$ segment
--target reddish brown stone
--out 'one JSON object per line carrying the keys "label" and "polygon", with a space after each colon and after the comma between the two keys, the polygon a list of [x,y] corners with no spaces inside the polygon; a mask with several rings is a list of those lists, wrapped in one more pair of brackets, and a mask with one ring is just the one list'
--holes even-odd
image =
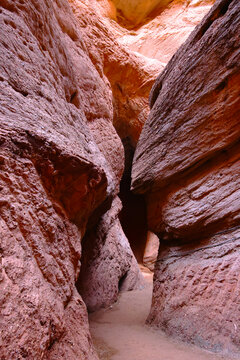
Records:
{"label": "reddish brown stone", "polygon": [[119,32],[108,19],[101,14],[98,1],[83,0],[69,0],[82,32],[84,40],[88,49],[90,58],[102,78],[108,79],[110,88],[112,92],[113,98],[114,117],[113,122],[115,128],[122,139],[128,137],[131,141],[132,145],[135,147],[143,125],[149,113],[148,100],[149,93],[156,77],[159,72],[163,67],[159,61],[147,58],[134,52],[130,51],[124,46],[119,43]]}
{"label": "reddish brown stone", "polygon": [[85,235],[83,242],[83,253],[82,258],[81,271],[77,286],[82,297],[87,306],[89,311],[95,311],[103,307],[108,307],[116,301],[118,296],[119,290],[132,290],[140,287],[143,283],[143,278],[140,272],[138,265],[130,247],[127,239],[122,229],[118,216],[121,209],[121,202],[117,197],[113,203],[111,209],[107,212],[102,217],[96,228],[94,228]]}
{"label": "reddish brown stone", "polygon": [[155,276],[152,306],[148,319],[148,323],[162,328],[167,334],[198,345],[227,355],[234,354],[239,357],[240,341],[238,331],[240,325],[239,298],[240,287],[239,282],[239,260],[240,240],[239,228],[220,233],[205,239],[197,244],[189,244],[181,247],[177,246],[170,248],[166,246],[161,247],[155,271]]}
{"label": "reddish brown stone", "polygon": [[239,352],[239,339],[237,331],[240,317],[238,295],[239,290],[237,275],[239,271],[238,250],[240,219],[239,145],[240,131],[239,123],[240,105],[240,93],[239,89],[240,71],[239,39],[240,33],[240,3],[235,0],[218,0],[209,13],[173,57],[163,72],[158,78],[151,92],[150,101],[152,109],[148,120],[145,124],[135,154],[132,175],[132,190],[146,195],[149,228],[159,235],[161,244],[157,267],[155,271],[153,301],[149,322],[163,328],[168,334],[213,350],[223,352]]}
{"label": "reddish brown stone", "polygon": [[150,231],[148,231],[146,244],[144,252],[143,261],[143,265],[145,266],[152,271],[154,271],[155,264],[158,256],[159,245],[159,239],[155,234]]}
{"label": "reddish brown stone", "polygon": [[80,269],[81,241],[86,229],[95,224],[104,212],[118,192],[124,161],[123,147],[112,125],[113,110],[111,93],[105,80],[101,78],[91,61],[71,9],[67,1],[33,0],[20,1],[3,0],[0,9],[0,152],[0,178],[1,274],[0,290],[1,312],[1,338],[0,349],[1,359],[73,359],[77,358],[93,360],[97,358],[90,339],[85,305],[76,291],[75,285]]}

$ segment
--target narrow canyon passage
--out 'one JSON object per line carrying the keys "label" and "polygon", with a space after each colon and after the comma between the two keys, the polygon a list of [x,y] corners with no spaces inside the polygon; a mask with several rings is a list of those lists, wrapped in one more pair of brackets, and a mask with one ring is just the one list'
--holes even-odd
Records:
{"label": "narrow canyon passage", "polygon": [[187,345],[169,338],[159,330],[151,328],[144,324],[149,312],[151,303],[153,274],[146,268],[141,265],[141,269],[145,279],[145,285],[143,289],[129,292],[122,292],[118,301],[108,309],[103,309],[97,312],[90,314],[89,318],[90,322],[90,331],[100,360],[195,360],[218,360],[222,359],[226,360],[231,359],[225,356],[216,355],[193,346]]}
{"label": "narrow canyon passage", "polygon": [[240,359],[240,134],[240,0],[0,0],[0,318],[0,360],[221,360]]}

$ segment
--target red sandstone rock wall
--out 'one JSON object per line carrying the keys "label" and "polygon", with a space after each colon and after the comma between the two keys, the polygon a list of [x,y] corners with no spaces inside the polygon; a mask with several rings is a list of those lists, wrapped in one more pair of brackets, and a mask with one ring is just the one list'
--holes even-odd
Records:
{"label": "red sandstone rock wall", "polygon": [[149,316],[149,323],[159,326],[171,335],[215,351],[238,352],[240,347],[238,331],[240,325],[239,300],[239,271],[240,221],[239,145],[240,131],[239,121],[240,109],[240,93],[239,89],[240,73],[240,3],[235,0],[219,0],[186,42],[173,57],[153,87],[150,100],[152,109],[149,118],[144,127],[136,150],[132,175],[132,189],[146,195],[148,206],[148,224],[153,231],[159,234],[161,243],[155,274],[152,310]]}
{"label": "red sandstone rock wall", "polygon": [[[93,1],[70,0],[77,19],[75,19],[66,0],[1,0],[0,5],[0,121],[0,183],[1,271],[0,294],[2,315],[0,352],[3,359],[76,359],[96,359],[89,335],[85,305],[76,290],[75,283],[80,272],[81,240],[85,233],[84,243],[95,241],[97,257],[90,257],[87,248],[82,260],[86,278],[93,280],[79,285],[90,309],[108,305],[116,299],[118,288],[130,289],[141,282],[137,266],[117,217],[120,207],[116,198],[124,165],[123,147],[115,129],[121,137],[130,139],[131,145],[135,146],[148,112],[147,97],[157,72],[163,68],[162,63],[128,51],[118,40],[118,35],[123,33],[115,25],[111,27],[109,23],[93,5]],[[112,276],[103,288],[104,272]],[[110,6],[109,12],[114,19],[114,7]],[[98,300],[92,305],[92,296]],[[86,267],[86,259],[90,259]]]}
{"label": "red sandstone rock wall", "polygon": [[90,58],[102,78],[106,78],[110,81],[113,96],[114,116],[113,124],[122,139],[128,137],[131,141],[132,145],[135,147],[143,125],[149,113],[148,98],[151,88],[159,72],[163,67],[159,61],[146,58],[141,55],[128,50],[128,48],[120,44],[118,40],[119,34],[109,19],[103,16],[98,8],[96,1],[69,0],[78,21],[78,26],[81,28]]}
{"label": "red sandstone rock wall", "polygon": [[116,198],[110,210],[103,215],[97,226],[87,233],[83,241],[83,252],[80,277],[78,281],[77,286],[89,311],[95,311],[103,307],[107,307],[117,300],[119,290],[132,290],[142,284],[143,280],[135,258],[132,253],[129,243],[123,231],[119,220],[118,215],[122,207],[120,199]]}
{"label": "red sandstone rock wall", "polygon": [[[96,225],[100,217],[110,206],[119,189],[119,184],[124,164],[123,146],[112,124],[113,117],[112,92],[107,79],[101,77],[89,58],[89,54],[68,3],[64,0],[17,0],[3,0],[0,4],[0,158],[0,195],[1,265],[0,299],[1,303],[1,336],[0,349],[1,359],[96,359],[89,333],[85,306],[74,285],[80,272],[81,240],[86,230]],[[118,245],[119,237],[115,236],[114,240]]]}
{"label": "red sandstone rock wall", "polygon": [[[113,95],[114,117],[114,126],[122,139],[127,138],[131,141],[132,146],[135,147],[145,121],[149,113],[148,100],[150,90],[157,76],[177,49],[183,42],[213,4],[214,0],[205,0],[195,3],[185,0],[170,2],[166,0],[132,1],[90,0],[69,0],[82,32],[91,60],[98,71],[101,77],[107,77],[111,85]],[[131,26],[136,25],[134,18],[141,19],[141,26],[133,31],[126,29],[123,22],[118,23],[119,18],[115,14],[120,8],[126,20],[128,14],[132,15]],[[154,8],[156,5],[158,10],[149,19],[147,15],[150,8]]]}
{"label": "red sandstone rock wall", "polygon": [[[147,230],[145,218],[145,207],[141,197],[130,193],[130,175],[132,162],[128,160],[134,150],[144,123],[147,118],[149,111],[148,101],[149,93],[155,79],[167,61],[209,9],[214,0],[206,0],[193,4],[195,1],[176,0],[167,6],[168,1],[116,1],[114,6],[113,1],[107,0],[98,1],[94,0],[69,0],[82,32],[91,60],[102,78],[107,78],[111,85],[113,99],[114,117],[113,124],[122,140],[125,148],[125,172],[122,180],[120,196],[123,203],[123,210],[120,215],[121,223],[134,251],[135,255],[141,262],[147,237]],[[132,28],[135,24],[134,16],[138,22],[140,14],[141,26],[133,31],[125,28],[126,17],[132,10],[135,5],[138,9],[132,13],[132,20],[127,19]],[[148,18],[148,10],[154,5],[159,5],[154,13]],[[120,18],[115,5],[121,10],[124,18]],[[93,132],[97,126],[91,122]]]}

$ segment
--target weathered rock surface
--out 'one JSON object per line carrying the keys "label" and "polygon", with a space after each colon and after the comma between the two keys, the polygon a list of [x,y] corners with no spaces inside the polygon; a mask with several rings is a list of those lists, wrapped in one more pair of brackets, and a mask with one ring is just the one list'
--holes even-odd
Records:
{"label": "weathered rock surface", "polygon": [[[137,27],[134,20],[125,22],[123,17],[118,18],[120,24],[129,28],[134,28],[130,31],[123,31],[122,35],[119,39],[120,43],[127,46],[131,50],[139,53],[147,57],[159,60],[162,64],[166,65],[176,51],[202,19],[205,14],[209,11],[215,0],[176,0],[170,1],[166,0],[164,1],[157,1],[157,5],[151,13],[146,12],[142,12],[143,16],[140,23]],[[129,2],[123,1],[120,0],[122,8],[125,4],[126,10],[125,12],[127,16],[129,9]],[[139,10],[142,6],[147,8],[148,1],[138,1]],[[135,10],[133,17],[137,17],[137,13]]]}
{"label": "weathered rock surface", "polygon": [[[149,113],[148,98],[151,88],[158,74],[164,68],[159,61],[147,58],[139,54],[130,51],[118,42],[119,33],[106,15],[104,16],[100,10],[102,10],[97,1],[69,0],[82,32],[84,40],[87,46],[89,55],[91,60],[101,76],[106,78],[110,81],[113,96],[114,118],[113,124],[119,135],[122,139],[128,137],[131,141],[133,146],[135,147],[143,125]],[[106,11],[106,5],[104,1],[104,8]]]}
{"label": "weathered rock surface", "polygon": [[81,240],[87,228],[95,226],[99,218],[110,206],[119,189],[119,184],[124,165],[123,146],[112,124],[113,116],[112,93],[108,80],[100,75],[92,63],[81,33],[67,1],[35,0],[3,0],[0,5],[0,124],[0,178],[1,274],[0,291],[1,313],[1,334],[0,349],[1,359],[92,359],[98,359],[92,346],[88,329],[86,308],[74,285],[80,272]]}
{"label": "weathered rock surface", "polygon": [[[101,76],[106,75],[111,85],[114,101],[114,125],[119,135],[123,139],[128,137],[135,148],[144,123],[149,113],[148,98],[150,90],[157,76],[163,69],[167,62],[210,8],[215,0],[193,1],[183,0],[179,1],[159,0],[139,1],[105,0],[95,1],[69,0],[75,14],[79,21],[79,25],[82,31],[92,61]],[[131,29],[140,21],[139,28],[132,31],[124,27],[126,20]],[[152,16],[147,18],[150,11]]]}
{"label": "weathered rock surface", "polygon": [[235,0],[219,0],[186,42],[173,57],[154,85],[150,96],[151,110],[150,116],[143,129],[135,154],[132,176],[132,189],[139,193],[146,194],[148,213],[148,223],[152,231],[159,234],[161,244],[157,267],[155,273],[153,303],[148,322],[161,326],[169,334],[217,351],[239,352],[238,326],[240,317],[238,297],[239,289],[237,275],[239,271],[238,250],[240,234],[240,192],[239,171],[240,129],[239,125],[240,103],[239,81],[240,77],[240,3]]}
{"label": "weathered rock surface", "polygon": [[[151,49],[163,48],[160,40],[163,36],[156,25],[164,20],[169,39],[179,33],[179,29],[183,27],[184,21],[177,22],[175,33],[173,30],[175,21],[171,20],[176,16],[176,1],[171,11],[171,6],[166,9],[168,1],[110,1],[106,0],[96,1],[69,0],[80,27],[92,62],[103,79],[108,79],[111,85],[113,100],[114,117],[113,124],[125,146],[125,158],[131,156],[131,152],[135,147],[144,123],[149,113],[148,99],[149,93],[155,79],[164,66],[162,62],[155,59],[155,54],[149,53],[141,54],[141,49],[133,49],[131,39],[140,39],[124,27],[124,22],[132,23],[131,27],[140,21],[142,26],[138,29],[145,34],[149,33],[149,37],[146,41]],[[145,214],[145,207],[143,199],[130,193],[130,180],[131,162],[125,162],[125,172],[121,184],[120,196],[123,204],[123,210],[120,215],[121,223],[134,251],[138,261],[142,261],[147,232],[146,221],[141,219]],[[196,18],[189,26],[185,26],[185,38],[204,15],[209,7],[209,0],[204,0],[204,6],[196,6],[197,16],[190,11],[186,12]],[[158,10],[155,15],[161,16],[163,10],[167,11],[149,27],[144,28],[149,12],[157,6]],[[170,57],[176,49],[183,41],[183,32],[174,41],[175,46],[170,46],[166,49],[164,54]],[[181,1],[177,7],[180,18],[184,17],[186,2]],[[99,133],[95,123],[91,121],[90,125],[93,132]],[[101,126],[101,134],[105,133],[104,126]],[[158,36],[158,43],[151,43]],[[170,25],[172,27],[171,32],[167,30]],[[106,142],[106,136],[103,142],[103,148]],[[111,151],[109,151],[110,158],[111,162]],[[167,18],[171,15],[169,22]],[[118,24],[119,20],[122,27]]]}
{"label": "weathered rock surface", "polygon": [[110,210],[104,214],[101,220],[96,227],[86,234],[83,243],[83,260],[81,266],[81,271],[77,286],[89,311],[95,311],[103,307],[109,306],[117,300],[119,290],[131,290],[140,286],[143,281],[143,279],[138,267],[136,260],[133,255],[127,239],[122,229],[118,216],[121,209],[121,201],[116,197]]}
{"label": "weathered rock surface", "polygon": [[154,271],[155,264],[157,260],[159,247],[159,238],[155,234],[150,231],[148,231],[146,244],[143,257],[143,265],[145,266],[152,271]]}
{"label": "weathered rock surface", "polygon": [[155,273],[152,306],[148,320],[149,324],[160,327],[168,334],[210,350],[228,355],[233,354],[239,356],[240,344],[238,330],[240,325],[239,320],[239,258],[240,244],[239,227],[204,239],[199,242],[182,246],[177,245],[171,247],[164,245],[160,247],[159,257],[155,267]]}
{"label": "weathered rock surface", "polygon": [[134,27],[138,25],[144,21],[147,17],[156,7],[161,8],[165,7],[171,0],[130,0],[126,2],[127,1],[121,0],[113,0],[114,5],[115,3],[116,9],[116,15],[120,21],[128,20],[130,24]]}
{"label": "weathered rock surface", "polygon": [[[72,354],[88,359],[96,359],[89,337],[87,323],[83,324],[81,318],[87,319],[86,309],[79,295],[74,295],[75,282],[79,272],[79,261],[81,253],[81,230],[69,220],[70,215],[64,205],[42,184],[46,181],[51,179],[46,171],[40,174],[35,161],[38,156],[50,170],[57,171],[56,163],[47,157],[46,147],[36,142],[39,148],[28,152],[25,148],[34,138],[20,132],[1,129],[1,225],[1,280],[0,284],[1,314],[1,336],[0,351],[2,359],[67,359],[69,343],[64,342],[65,337],[72,338],[69,334],[76,326],[77,318],[66,315],[71,313],[74,306],[74,312],[79,315],[79,333],[71,347]],[[57,161],[65,160],[65,168],[72,170],[64,174],[69,179],[65,184],[63,175],[55,176],[55,181],[61,183],[60,190],[69,189],[68,185],[72,187],[71,178],[75,176],[75,182],[81,185],[81,173],[84,167],[78,157],[71,157],[66,153],[56,157]],[[1,115],[1,126],[7,125],[9,117]],[[52,142],[48,154],[56,150]],[[51,182],[49,186],[53,190],[59,190]],[[50,357],[52,353],[58,353],[58,357]],[[93,170],[94,166],[89,163],[89,171]],[[81,224],[83,219],[78,214],[78,220]],[[74,207],[74,203],[69,199],[69,205]],[[85,178],[92,173],[85,172]],[[86,194],[81,200],[87,200]],[[76,190],[76,199],[79,195]],[[58,352],[61,347],[61,356]]]}
{"label": "weathered rock surface", "polygon": [[[111,87],[113,99],[113,107],[114,111],[113,124],[124,144],[125,148],[125,171],[122,183],[120,196],[123,203],[123,210],[120,216],[124,231],[131,243],[134,253],[138,260],[142,261],[142,253],[146,239],[145,218],[140,220],[139,216],[145,215],[141,199],[130,194],[130,183],[131,161],[127,161],[128,156],[132,156],[143,125],[148,115],[149,111],[148,98],[150,90],[159,72],[164,67],[156,60],[152,60],[141,55],[134,53],[119,43],[119,31],[108,18],[114,18],[114,4],[107,1],[95,1],[69,0],[76,17],[89,53],[89,57],[103,79],[109,80]],[[105,146],[107,134],[106,126],[103,123],[102,132],[106,134],[102,145]],[[89,125],[94,134],[96,130],[96,125],[91,121]],[[116,159],[112,159],[110,150],[109,153],[109,160],[118,165]],[[143,226],[139,226],[139,219],[140,221]],[[115,280],[118,284],[118,276]],[[124,187],[124,195],[122,190]],[[95,272],[92,268],[91,272]]]}
{"label": "weathered rock surface", "polygon": [[[124,165],[123,146],[118,136],[129,141],[134,149],[148,112],[147,97],[156,75],[163,67],[162,62],[128,50],[118,41],[124,31],[115,23],[110,26],[111,19],[118,19],[115,5],[107,0],[95,1],[69,0],[76,17],[75,19],[67,0],[2,0],[0,4],[0,170],[0,184],[1,270],[0,274],[1,330],[0,354],[2,359],[73,359],[78,358],[92,360],[97,358],[92,346],[88,329],[86,307],[76,290],[75,284],[80,273],[80,258],[83,264],[79,287],[90,310],[109,305],[115,300],[119,289],[131,289],[141,283],[139,270],[118,219],[118,213],[121,207],[117,196]],[[81,259],[81,240],[84,236],[83,254]],[[168,217],[172,216],[171,207],[165,211]]]}

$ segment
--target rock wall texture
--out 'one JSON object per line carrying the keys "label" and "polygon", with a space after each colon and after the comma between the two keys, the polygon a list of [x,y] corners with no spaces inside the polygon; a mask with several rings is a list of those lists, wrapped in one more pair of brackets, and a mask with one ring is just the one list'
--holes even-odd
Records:
{"label": "rock wall texture", "polygon": [[[92,61],[100,75],[104,74],[108,79],[111,85],[113,95],[114,117],[114,125],[121,139],[129,138],[134,149],[140,135],[143,125],[149,114],[148,97],[152,86],[157,76],[177,49],[184,41],[210,8],[214,0],[191,1],[187,0],[177,0],[169,2],[169,0],[128,1],[116,0],[85,1],[81,0],[69,0],[80,27]],[[138,29],[131,30],[125,27],[126,20],[131,29],[140,21]],[[121,14],[121,22],[119,16],[119,10]],[[156,11],[151,12],[152,8]]]}
{"label": "rock wall texture", "polygon": [[[78,288],[90,311],[109,305],[116,300],[119,289],[132,289],[141,285],[142,280],[135,260],[118,218],[121,204],[117,197],[124,168],[124,149],[119,137],[134,150],[149,111],[147,98],[156,76],[164,68],[159,56],[131,51],[119,39],[124,34],[131,34],[118,24],[119,10],[126,14],[122,1],[116,3],[106,0],[97,1],[65,0],[1,0],[0,5],[0,201],[1,255],[0,272],[1,332],[0,349],[1,359],[80,359],[92,360],[97,359],[89,334],[86,307],[76,288]],[[222,178],[222,186],[228,188],[228,195],[237,182],[237,176],[232,176],[232,169],[236,169],[237,144],[233,145],[234,129],[227,125],[233,121],[229,117],[223,130],[214,130],[220,137],[229,130],[229,139],[215,153],[225,149],[218,162],[212,157],[218,179],[218,165],[222,172],[231,173],[232,185],[228,187]],[[217,95],[220,104],[209,113],[218,115],[222,112],[222,119],[228,111],[221,107],[221,100],[230,107],[234,99],[235,74],[231,72],[231,60],[226,56],[229,66],[229,82],[219,85]],[[235,212],[224,207],[223,221],[214,221],[214,211],[209,218],[204,240],[214,225],[222,223],[222,228],[237,226],[237,203]],[[191,234],[179,225],[171,225],[175,230],[168,231],[157,222],[156,231],[165,239],[175,238],[181,227],[182,234]],[[160,2],[155,0],[139,4],[145,8],[144,17],[140,10],[136,20],[139,25]],[[175,192],[166,186],[166,196],[174,195],[166,205],[165,216],[171,219]],[[150,204],[157,217],[159,212],[156,198]],[[229,103],[221,98],[229,87]],[[202,159],[207,159],[211,169],[211,158],[203,152]],[[182,198],[186,202],[184,190],[178,186]],[[209,178],[215,194],[214,179]],[[234,45],[229,41],[225,52]],[[153,103],[157,93],[158,85],[153,94]],[[222,207],[217,200],[214,205]],[[209,176],[210,170],[202,175]],[[207,0],[200,4],[210,4]],[[203,6],[202,15],[207,7]]]}
{"label": "rock wall texture", "polygon": [[[113,98],[113,124],[124,145],[125,151],[125,171],[122,179],[120,196],[123,204],[123,209],[120,215],[121,223],[134,251],[135,256],[142,261],[147,235],[145,216],[145,206],[142,197],[130,194],[130,176],[132,161],[128,161],[134,151],[144,123],[149,113],[148,98],[150,90],[159,72],[163,70],[164,64],[155,58],[155,55],[151,53],[151,49],[163,48],[161,41],[165,36],[155,24],[164,23],[163,27],[169,29],[170,23],[175,23],[172,19],[176,16],[176,4],[171,8],[166,8],[168,1],[111,1],[105,0],[97,1],[68,0],[77,19],[90,58],[101,78],[107,78],[110,84]],[[143,30],[144,35],[150,34],[146,40],[149,45],[149,52],[141,53],[141,49],[133,49],[132,38],[140,44],[141,42],[136,34],[123,27],[126,21],[132,26],[137,22],[142,22],[139,31]],[[166,30],[169,36],[169,40],[182,30],[181,36],[174,40],[174,46],[169,45],[165,52],[170,57],[183,40],[183,29],[184,20],[176,23],[176,29]],[[198,9],[197,14],[190,13],[193,20],[190,26],[185,26],[185,37],[200,20],[209,7],[209,1],[194,6]],[[156,14],[160,16],[164,10],[165,17],[157,18],[153,25],[144,27],[149,11],[157,6],[158,11],[152,15],[152,20]],[[187,16],[184,11],[187,1],[181,1],[178,5],[177,10],[181,19]],[[95,132],[96,124],[91,121],[90,125],[93,132]],[[104,124],[101,124],[102,134],[106,134]],[[151,39],[158,37],[158,41],[152,45]]]}
{"label": "rock wall texture", "polygon": [[132,290],[143,283],[143,279],[138,267],[136,260],[132,253],[129,243],[122,229],[118,216],[122,206],[120,199],[116,198],[110,210],[104,214],[98,225],[85,235],[83,242],[83,261],[81,265],[81,271],[77,286],[89,311],[94,311],[110,305],[117,300],[119,290]]}
{"label": "rock wall texture", "polygon": [[[125,21],[123,17],[117,17],[117,19],[121,25],[127,27],[129,31],[124,30],[119,38],[120,43],[127,46],[131,50],[139,53],[149,58],[157,59],[165,66],[175,52],[176,52],[180,45],[184,42],[195,27],[202,19],[205,14],[209,11],[215,0],[174,0],[170,1],[166,0],[164,1],[155,1],[158,3],[151,13],[145,12],[143,10],[142,15],[141,23],[136,26],[134,19],[130,22],[129,20]],[[139,8],[146,7],[147,9],[147,1],[139,1],[138,3]],[[122,1],[120,0],[122,7],[124,2],[126,9],[131,2]],[[133,17],[138,15],[135,10]]]}
{"label": "rock wall texture", "polygon": [[114,117],[113,124],[119,135],[123,139],[127,137],[131,140],[132,145],[135,147],[144,123],[149,113],[148,100],[149,93],[154,82],[159,72],[163,67],[159,61],[155,60],[150,60],[139,54],[130,51],[118,42],[119,32],[112,25],[108,17],[104,16],[100,11],[98,1],[69,0],[75,15],[78,21],[78,25],[81,29],[84,39],[88,49],[89,57],[98,71],[101,77],[107,77],[110,83],[113,96]]}
{"label": "rock wall texture", "polygon": [[215,351],[238,352],[240,347],[238,334],[240,314],[239,309],[239,286],[240,196],[239,170],[240,130],[239,124],[240,104],[239,82],[240,78],[240,3],[235,0],[218,0],[209,13],[173,57],[154,85],[150,96],[151,110],[150,116],[143,129],[135,154],[132,175],[132,190],[146,195],[148,214],[148,222],[150,229],[159,235],[161,244],[155,271],[153,301],[151,312],[147,321],[164,329],[167,333]]}
{"label": "rock wall texture", "polygon": [[166,7],[171,0],[130,0],[126,2],[127,1],[121,0],[113,0],[114,5],[115,3],[116,9],[116,13],[117,17],[124,21],[128,20],[129,23],[133,26],[137,26],[142,23],[153,10],[157,7],[157,8],[161,8]]}
{"label": "rock wall texture", "polygon": [[[92,346],[88,328],[86,308],[75,287],[80,269],[81,239],[108,209],[119,191],[119,184],[124,165],[124,152],[122,144],[112,124],[113,116],[112,91],[107,78],[99,74],[91,60],[82,35],[68,2],[64,0],[3,0],[0,4],[0,164],[0,195],[1,261],[0,275],[1,329],[0,349],[1,359],[98,359]],[[129,249],[125,263],[120,259],[122,273],[129,271],[129,259],[132,255]],[[114,233],[116,246],[122,237]],[[138,275],[133,267],[133,277]],[[119,279],[118,271],[114,276]]]}

